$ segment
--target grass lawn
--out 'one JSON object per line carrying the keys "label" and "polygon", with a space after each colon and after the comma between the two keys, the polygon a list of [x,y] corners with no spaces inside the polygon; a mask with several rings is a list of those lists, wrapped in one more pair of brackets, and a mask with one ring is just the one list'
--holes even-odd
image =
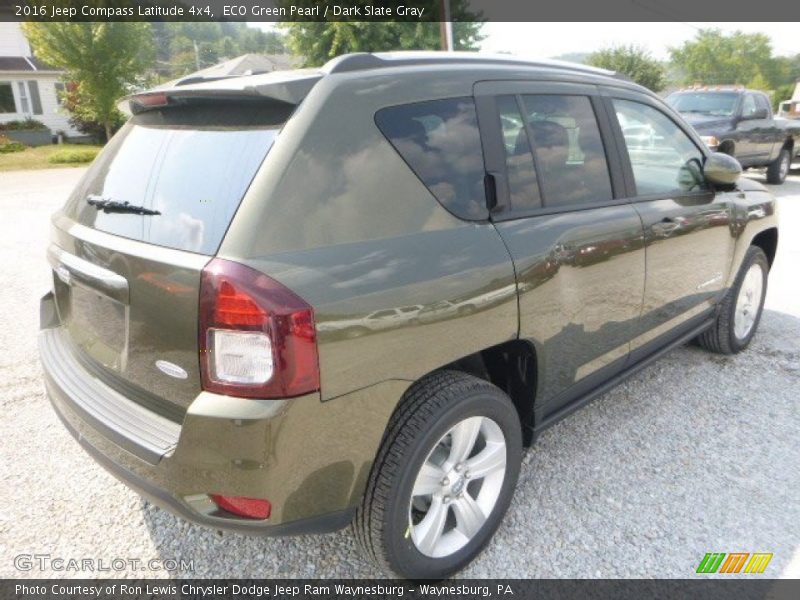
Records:
{"label": "grass lawn", "polygon": [[[0,153],[0,171],[44,169],[86,166],[91,162],[94,156],[103,146],[80,144],[64,144],[62,145],[51,145],[27,148],[23,151],[10,153]],[[63,162],[53,163],[48,160],[56,153],[70,160],[74,160],[77,162]]]}

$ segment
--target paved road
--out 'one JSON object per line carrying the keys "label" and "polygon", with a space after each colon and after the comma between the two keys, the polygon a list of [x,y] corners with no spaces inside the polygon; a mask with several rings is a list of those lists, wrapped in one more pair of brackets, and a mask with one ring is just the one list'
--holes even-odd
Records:
{"label": "paved road", "polygon": [[[526,455],[515,500],[491,547],[463,574],[467,576],[552,577],[691,577],[704,552],[763,551],[775,553],[765,575],[800,577],[800,277],[800,172],[795,171],[789,182],[773,189],[778,194],[783,228],[762,326],[750,350],[734,358],[713,356],[692,347],[681,348],[547,432]],[[180,559],[193,561],[193,570],[179,573],[204,577],[243,576],[376,576],[360,558],[348,532],[316,537],[260,539],[200,529],[149,505],[93,463],[62,428],[45,400],[35,349],[39,296],[49,287],[49,273],[43,258],[50,212],[61,204],[82,173],[82,169],[0,174],[0,304],[3,316],[0,332],[0,401],[3,413],[0,436],[0,576],[81,575],[72,571],[16,572],[11,557],[21,553],[49,553],[52,557],[110,559]],[[116,575],[167,576],[167,572],[125,570]]]}

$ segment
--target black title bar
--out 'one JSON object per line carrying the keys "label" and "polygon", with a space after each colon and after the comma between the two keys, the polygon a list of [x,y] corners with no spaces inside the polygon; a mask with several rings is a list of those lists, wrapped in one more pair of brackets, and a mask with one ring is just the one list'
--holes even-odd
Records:
{"label": "black title bar", "polygon": [[186,579],[180,580],[56,579],[0,580],[0,596],[4,599],[35,600],[262,600],[290,598],[294,600],[337,600],[375,598],[387,599],[440,600],[488,599],[495,600],[639,600],[646,598],[670,600],[680,599],[727,600],[796,600],[800,595],[800,580],[749,579],[742,577],[727,579],[711,579],[699,575],[696,579],[678,580],[521,580],[517,579],[465,580],[423,583],[411,583],[400,580],[220,580]]}
{"label": "black title bar", "polygon": [[[0,0],[0,21],[248,21],[252,22],[303,21],[375,21],[436,22],[444,20],[444,2],[439,0],[138,0]],[[800,3],[782,0],[648,0],[450,0],[451,21],[555,22],[741,22],[800,21]]]}

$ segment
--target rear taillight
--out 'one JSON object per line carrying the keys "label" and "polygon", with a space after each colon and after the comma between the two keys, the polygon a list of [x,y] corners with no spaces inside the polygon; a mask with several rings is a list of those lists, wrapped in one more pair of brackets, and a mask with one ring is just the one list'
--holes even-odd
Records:
{"label": "rear taillight", "polygon": [[215,258],[206,266],[201,275],[199,323],[200,360],[203,390],[235,396],[259,398],[282,398],[302,395],[319,389],[319,371],[313,310],[306,302],[278,282],[259,272],[236,262]]}

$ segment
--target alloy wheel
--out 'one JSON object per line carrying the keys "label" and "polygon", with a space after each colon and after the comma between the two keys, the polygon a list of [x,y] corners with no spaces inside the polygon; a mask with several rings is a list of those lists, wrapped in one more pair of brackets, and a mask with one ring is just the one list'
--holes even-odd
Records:
{"label": "alloy wheel", "polygon": [[507,453],[505,437],[499,425],[488,417],[474,416],[460,421],[441,437],[419,470],[412,490],[408,514],[410,535],[417,549],[426,556],[437,558],[448,556],[461,549],[477,535],[495,507],[505,478]]}
{"label": "alloy wheel", "polygon": [[782,180],[785,179],[788,174],[790,166],[791,161],[790,156],[786,153],[784,153],[783,157],[780,164],[780,177]]}
{"label": "alloy wheel", "polygon": [[761,304],[764,280],[763,268],[760,264],[754,263],[749,268],[743,280],[737,297],[734,318],[734,333],[739,340],[745,340],[753,328]]}

